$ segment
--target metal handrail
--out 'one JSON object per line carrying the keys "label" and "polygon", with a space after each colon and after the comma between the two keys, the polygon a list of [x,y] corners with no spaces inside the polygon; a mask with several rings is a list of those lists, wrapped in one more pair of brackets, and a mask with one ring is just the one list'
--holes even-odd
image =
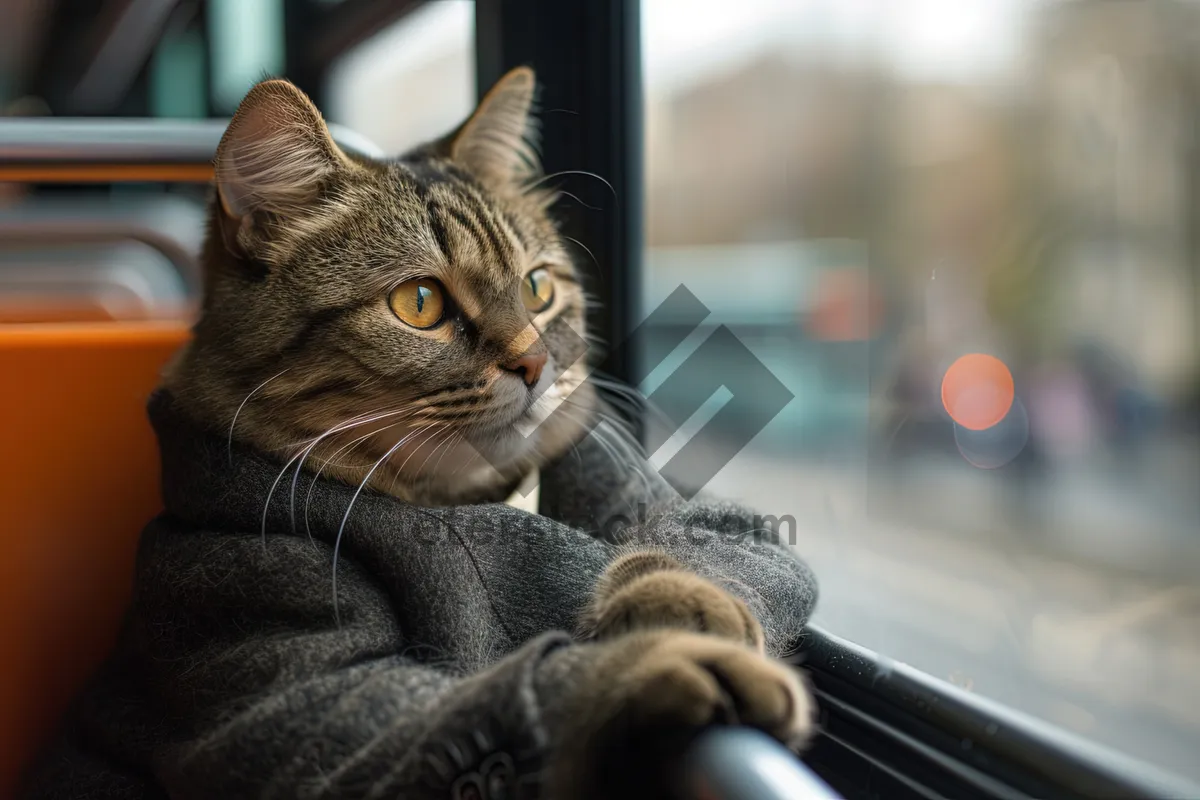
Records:
{"label": "metal handrail", "polygon": [[[0,118],[0,181],[127,182],[131,181],[206,182],[212,178],[212,159],[229,120],[179,120],[150,118],[54,119]],[[137,220],[111,218],[107,215],[84,214],[61,219],[33,219],[16,212],[16,216],[0,215],[0,240],[4,243],[105,243],[119,241],[139,241],[159,251],[175,265],[193,292],[199,291],[200,278],[193,247],[176,240],[170,234]],[[331,125],[329,130],[340,147],[359,156],[382,158],[382,151],[369,140],[341,126]]]}
{"label": "metal handrail", "polygon": [[708,730],[691,745],[679,766],[677,778],[679,800],[837,800],[841,797],[815,775],[805,764],[782,745],[762,732],[746,727],[725,727]]}
{"label": "metal handrail", "polygon": [[128,242],[137,243],[155,250],[170,262],[191,294],[198,295],[201,285],[199,254],[206,215],[204,206],[192,198],[154,193],[154,195],[122,197],[118,202],[106,197],[70,196],[25,198],[8,207],[0,207],[0,248],[53,249],[66,245],[108,245]]}
{"label": "metal handrail", "polygon": [[36,222],[14,222],[0,218],[0,245],[44,245],[82,244],[87,245],[138,242],[153,249],[165,257],[178,272],[190,291],[197,294],[201,285],[200,266],[194,254],[183,244],[168,234],[148,226],[131,223],[98,222],[89,220],[51,220]]}
{"label": "metal handrail", "polygon": [[[224,119],[189,120],[118,118],[15,118],[0,120],[0,180],[155,180],[205,181],[210,176],[213,157],[228,122]],[[380,149],[364,137],[340,126],[330,125],[330,131],[338,145],[351,153],[368,157],[382,157]],[[158,179],[144,169],[153,167],[182,169],[164,172]],[[120,170],[87,168],[129,168],[129,177],[122,177]]]}

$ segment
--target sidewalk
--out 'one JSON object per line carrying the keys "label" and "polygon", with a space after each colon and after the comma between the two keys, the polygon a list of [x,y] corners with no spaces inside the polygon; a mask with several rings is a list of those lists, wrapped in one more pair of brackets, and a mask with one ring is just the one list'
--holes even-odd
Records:
{"label": "sidewalk", "polygon": [[1166,478],[1134,485],[1126,479],[1096,473],[1043,477],[1022,496],[1012,484],[996,480],[996,475],[942,457],[912,461],[890,472],[870,471],[864,466],[762,456],[746,448],[714,480],[708,489],[717,493],[742,497],[762,513],[851,522],[875,535],[940,537],[958,542],[971,541],[988,548],[1031,550],[1075,563],[1089,563],[1099,569],[1179,579],[1194,578],[1200,570],[1200,475],[1195,475],[1195,489],[1186,490],[1196,468],[1185,464]]}

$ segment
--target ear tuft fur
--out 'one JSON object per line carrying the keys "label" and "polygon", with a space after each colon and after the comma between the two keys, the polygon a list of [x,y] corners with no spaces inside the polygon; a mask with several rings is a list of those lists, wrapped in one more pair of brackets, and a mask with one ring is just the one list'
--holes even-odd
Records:
{"label": "ear tuft fur", "polygon": [[537,85],[534,71],[528,67],[517,67],[503,76],[486,95],[472,115],[453,137],[450,146],[450,156],[494,188],[518,185],[537,176],[540,167],[534,143],[534,104]]}
{"label": "ear tuft fur", "polygon": [[271,79],[255,85],[240,104],[219,145],[216,158],[216,181],[221,206],[227,216],[240,220],[259,212],[284,214],[317,198],[323,185],[339,171],[350,167],[351,162],[334,142],[320,113],[304,93],[287,80]]}

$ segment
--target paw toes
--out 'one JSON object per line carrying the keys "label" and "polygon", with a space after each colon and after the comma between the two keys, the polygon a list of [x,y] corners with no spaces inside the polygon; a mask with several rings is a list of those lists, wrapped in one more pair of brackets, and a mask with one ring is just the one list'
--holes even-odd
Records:
{"label": "paw toes", "polygon": [[692,664],[682,661],[661,667],[642,685],[637,702],[639,716],[649,722],[700,726],[710,723],[719,713],[724,703],[721,691],[712,677]]}
{"label": "paw toes", "polygon": [[802,690],[795,678],[783,667],[754,654],[741,652],[734,657],[722,658],[712,665],[712,669],[720,676],[718,682],[726,686],[733,699],[741,722],[765,730],[778,737],[788,737],[800,723],[801,706],[807,707],[806,698],[801,695]]}

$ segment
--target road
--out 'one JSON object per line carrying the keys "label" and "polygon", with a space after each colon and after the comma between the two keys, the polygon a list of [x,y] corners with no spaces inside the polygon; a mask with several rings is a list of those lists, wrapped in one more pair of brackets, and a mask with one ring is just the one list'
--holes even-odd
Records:
{"label": "road", "polygon": [[901,525],[897,510],[908,504],[960,508],[969,500],[963,496],[914,496],[913,491],[886,492],[859,471],[742,453],[707,488],[713,492],[742,499],[766,514],[791,514],[799,521],[795,547],[815,569],[822,591],[815,621],[830,631],[897,660],[1193,780],[1200,780],[1200,605],[1200,574],[1193,550],[1179,551],[1186,560],[1176,578],[1106,565],[1102,559],[1082,559],[1036,545],[1027,538],[986,534],[987,526],[930,525]]}

